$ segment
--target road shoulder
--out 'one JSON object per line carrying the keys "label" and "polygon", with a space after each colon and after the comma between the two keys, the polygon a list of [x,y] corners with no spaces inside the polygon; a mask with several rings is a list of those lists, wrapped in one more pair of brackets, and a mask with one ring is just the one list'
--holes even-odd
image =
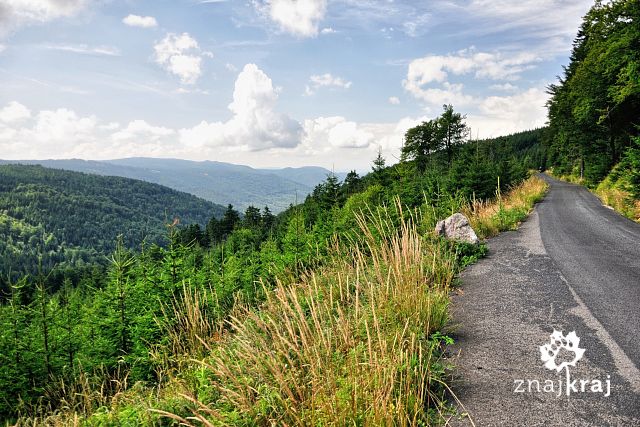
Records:
{"label": "road shoulder", "polygon": [[[452,362],[455,366],[455,376],[452,388],[460,402],[459,413],[468,412],[477,426],[581,426],[640,425],[640,397],[617,371],[615,360],[595,329],[578,314],[580,308],[570,288],[546,252],[541,239],[537,210],[517,231],[503,233],[489,241],[489,256],[463,272],[461,290],[453,296],[452,309],[453,323],[451,333],[457,343],[450,349]],[[562,331],[566,334],[574,330],[581,339],[580,347],[585,349],[584,357],[571,368],[571,376],[576,379],[610,381],[611,393],[580,392],[557,396],[558,380],[565,380],[564,374],[545,369],[539,347],[548,342],[554,330]],[[515,393],[519,381],[525,381],[525,390],[529,380],[544,384],[546,380],[555,381],[555,392],[537,392],[535,382],[530,392]],[[468,418],[451,419],[451,425],[470,425]]]}

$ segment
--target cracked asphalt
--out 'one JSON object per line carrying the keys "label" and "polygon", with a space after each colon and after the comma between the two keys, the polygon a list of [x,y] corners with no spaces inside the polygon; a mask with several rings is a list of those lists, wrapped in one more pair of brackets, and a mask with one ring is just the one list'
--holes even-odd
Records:
{"label": "cracked asphalt", "polygon": [[[505,232],[489,241],[489,255],[463,272],[461,289],[453,297],[451,334],[457,342],[450,350],[451,361],[456,367],[452,388],[458,400],[458,412],[470,415],[453,417],[449,425],[509,426],[640,426],[640,226],[605,207],[585,188],[544,177],[551,185],[549,193],[517,231]],[[549,342],[554,329],[566,334],[574,330],[580,340],[580,347],[585,349],[584,356],[570,370],[571,380],[577,380],[578,391],[566,395],[566,371],[557,372],[544,368],[539,347]],[[603,392],[592,392],[593,381],[601,381]],[[574,353],[564,351],[557,361],[570,360]],[[543,391],[548,379],[554,383],[554,392]],[[520,380],[524,382],[525,392],[515,392]],[[580,380],[586,381],[585,392],[580,391]],[[610,395],[605,397],[607,380],[610,384]],[[562,393],[558,396],[557,390],[561,385]],[[541,384],[539,392],[536,381]]]}

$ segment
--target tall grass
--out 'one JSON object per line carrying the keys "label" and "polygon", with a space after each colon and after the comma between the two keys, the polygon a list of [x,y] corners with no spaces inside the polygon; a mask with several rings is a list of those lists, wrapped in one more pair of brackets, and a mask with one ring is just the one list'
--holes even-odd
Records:
{"label": "tall grass", "polygon": [[446,409],[443,402],[445,370],[441,358],[441,335],[433,335],[448,322],[448,292],[454,276],[454,254],[446,243],[426,239],[416,231],[415,221],[400,219],[400,228],[390,226],[393,221],[380,216],[368,220],[359,215],[358,220],[362,239],[347,245],[335,244],[335,258],[325,266],[304,276],[298,283],[278,283],[274,290],[265,290],[266,300],[258,311],[240,307],[228,323],[233,332],[212,349],[212,355],[201,362],[215,384],[215,392],[207,396],[185,395],[195,406],[191,416],[166,415],[186,424],[291,425],[430,425],[443,417]]}
{"label": "tall grass", "polygon": [[633,221],[640,222],[640,200],[634,198],[631,192],[628,188],[629,184],[625,185],[624,179],[619,182],[614,182],[608,175],[593,191],[603,203]]}
{"label": "tall grass", "polygon": [[526,218],[533,206],[543,198],[548,188],[548,183],[536,176],[531,176],[526,180],[510,188],[505,197],[498,188],[495,200],[473,200],[463,208],[463,212],[468,216],[471,225],[480,238],[492,237],[502,231],[513,230]]}

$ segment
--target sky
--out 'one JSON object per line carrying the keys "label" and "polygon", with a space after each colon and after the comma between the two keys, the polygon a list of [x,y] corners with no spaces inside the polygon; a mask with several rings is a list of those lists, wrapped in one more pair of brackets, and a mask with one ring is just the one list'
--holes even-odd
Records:
{"label": "sky", "polygon": [[97,160],[139,156],[223,161],[259,167],[319,165],[338,171],[367,170],[380,149],[389,164],[397,162],[405,130],[441,114],[443,104],[452,104],[455,110],[466,115],[472,137],[493,137],[542,126],[546,123],[546,87],[561,74],[582,18],[593,2],[582,0],[433,0],[429,1],[371,0],[0,0],[0,159],[84,158]]}

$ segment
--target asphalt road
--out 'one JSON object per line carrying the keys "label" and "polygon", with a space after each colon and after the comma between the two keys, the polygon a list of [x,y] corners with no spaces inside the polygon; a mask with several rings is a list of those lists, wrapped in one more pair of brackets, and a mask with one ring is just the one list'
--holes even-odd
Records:
{"label": "asphalt road", "polygon": [[541,237],[547,252],[556,264],[565,278],[585,304],[636,366],[640,366],[640,225],[625,218],[600,203],[599,199],[583,187],[544,177],[553,186],[544,203],[539,206]]}
{"label": "asphalt road", "polygon": [[[450,359],[456,366],[452,388],[459,401],[459,413],[469,413],[471,417],[454,417],[450,422],[454,425],[503,426],[640,426],[640,272],[640,226],[622,217],[600,203],[598,199],[582,187],[546,178],[551,185],[549,193],[518,231],[504,233],[489,241],[489,256],[463,272],[461,289],[453,299],[453,316],[455,323],[451,332],[456,340]],[[582,358],[569,368],[571,380],[577,380],[577,390],[571,389],[566,393],[566,368],[558,372],[545,368],[539,347],[549,342],[554,329],[567,334],[572,331],[580,338],[579,347],[585,350]],[[572,360],[576,354],[563,349],[555,363]],[[603,393],[591,387],[597,380],[603,384]],[[553,392],[544,390],[544,384],[554,383]],[[606,393],[606,380],[610,383],[610,393]],[[581,380],[585,382],[584,392],[579,385]]]}

